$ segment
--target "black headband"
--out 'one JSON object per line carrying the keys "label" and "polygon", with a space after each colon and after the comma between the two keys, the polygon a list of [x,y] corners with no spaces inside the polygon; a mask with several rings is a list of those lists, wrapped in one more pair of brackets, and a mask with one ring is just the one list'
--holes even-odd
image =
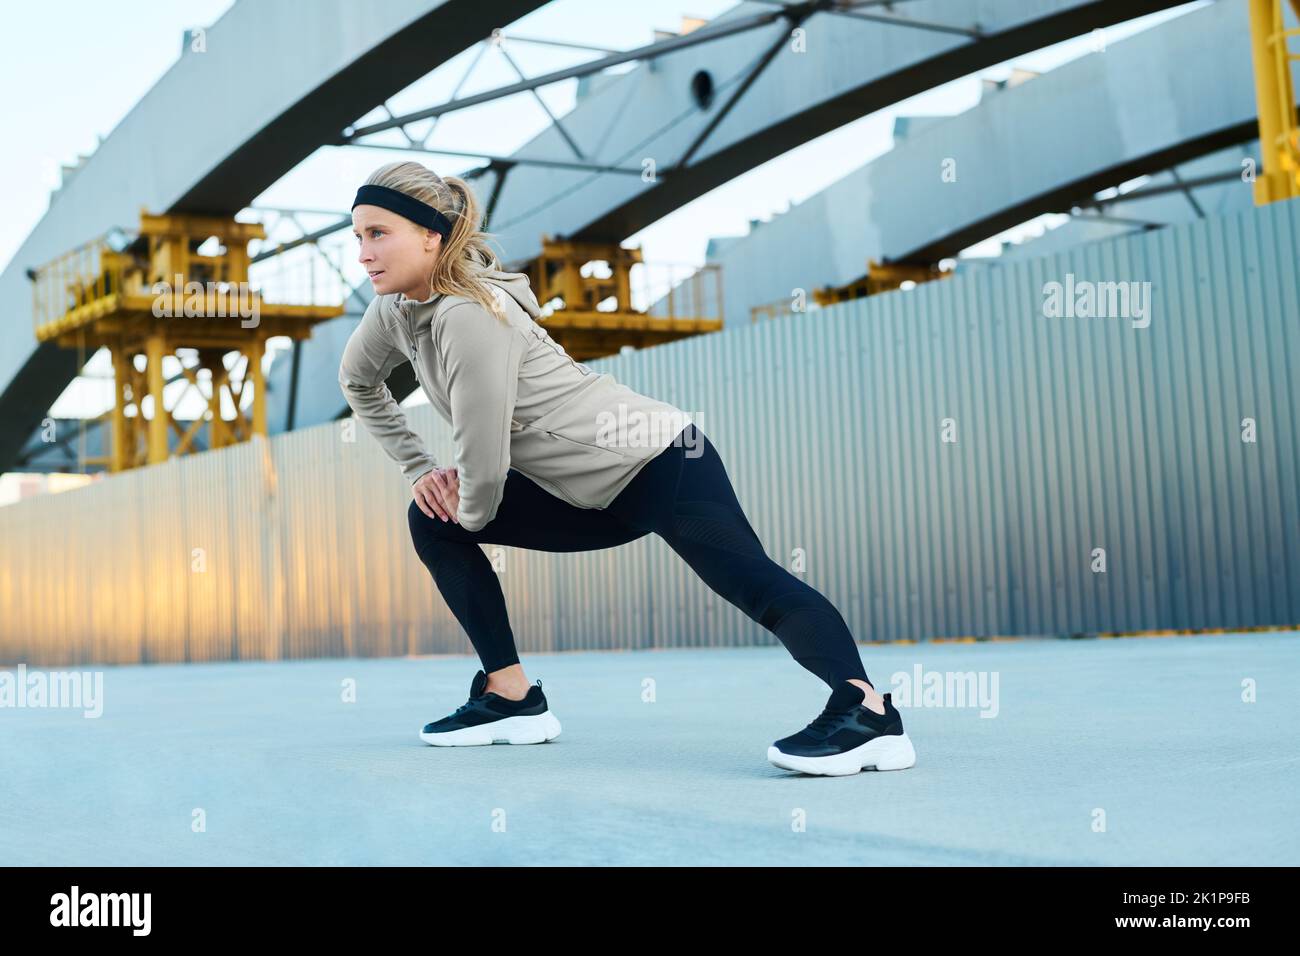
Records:
{"label": "black headband", "polygon": [[372,205],[390,210],[420,225],[437,232],[445,238],[452,232],[453,224],[449,219],[435,208],[411,196],[389,187],[366,184],[358,189],[352,209],[361,204]]}

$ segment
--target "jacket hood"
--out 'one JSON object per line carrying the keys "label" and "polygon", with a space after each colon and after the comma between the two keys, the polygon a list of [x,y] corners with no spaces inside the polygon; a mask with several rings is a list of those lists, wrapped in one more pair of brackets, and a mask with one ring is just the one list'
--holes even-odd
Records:
{"label": "jacket hood", "polygon": [[481,274],[483,280],[504,290],[535,320],[542,313],[536,297],[530,286],[527,274],[518,272],[508,272],[500,270],[488,270]]}
{"label": "jacket hood", "polygon": [[[489,285],[499,287],[518,303],[527,314],[535,320],[540,316],[541,310],[535,295],[530,287],[528,274],[519,272],[509,272],[497,269],[490,269],[480,272],[480,278]],[[401,294],[392,295],[392,306],[409,313],[413,310],[418,310],[417,315],[436,305],[445,297],[441,293],[423,301],[410,299]],[[428,311],[426,317],[433,313]]]}

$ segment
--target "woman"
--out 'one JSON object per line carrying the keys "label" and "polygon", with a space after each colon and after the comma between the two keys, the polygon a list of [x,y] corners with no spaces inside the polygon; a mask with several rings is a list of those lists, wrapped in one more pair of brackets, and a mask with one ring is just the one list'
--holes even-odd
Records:
{"label": "woman", "polygon": [[[777,636],[800,664],[826,682],[832,691],[825,709],[806,729],[772,744],[767,757],[780,768],[835,775],[912,766],[916,757],[888,693],[882,697],[868,681],[855,642],[840,614],[822,595],[770,559],[745,516],[717,451],[684,411],[639,393],[569,357],[536,320],[541,312],[524,274],[503,272],[485,241],[477,199],[463,179],[439,176],[416,162],[381,166],[358,191],[352,210],[354,234],[375,295],[341,357],[339,383],[352,409],[411,482],[413,500],[407,515],[415,548],[483,664],[471,682],[469,700],[453,713],[422,728],[421,739],[438,746],[544,742],[561,732],[539,682],[530,686],[517,653],[498,577],[479,545],[483,542],[559,553],[610,548],[656,532],[713,589]],[[385,384],[392,367],[408,360],[435,409],[452,427],[455,466],[441,467],[430,458]]]}

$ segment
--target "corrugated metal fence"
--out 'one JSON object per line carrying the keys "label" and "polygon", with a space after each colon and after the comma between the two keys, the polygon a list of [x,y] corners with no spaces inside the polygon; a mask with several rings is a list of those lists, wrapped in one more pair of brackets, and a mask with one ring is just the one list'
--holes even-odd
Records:
{"label": "corrugated metal fence", "polygon": [[[1300,621],[1300,448],[1292,373],[1300,356],[1300,202],[1289,202],[1090,246],[1053,257],[970,269],[949,280],[756,325],[737,323],[724,332],[590,364],[689,411],[722,454],[739,496],[769,553],[828,595],[861,641],[944,636],[1293,625]],[[0,507],[0,661],[40,665],[470,652],[470,646],[411,547],[406,521],[410,490],[367,433],[350,420],[134,471],[81,489]],[[521,653],[575,649],[776,644],[774,637],[708,589],[656,536],[616,549],[574,555],[501,548],[503,583]],[[1076,291],[1091,282],[1149,282],[1149,318],[1047,316],[1045,290],[1054,281]],[[436,458],[450,461],[449,430],[427,404],[407,411]]]}

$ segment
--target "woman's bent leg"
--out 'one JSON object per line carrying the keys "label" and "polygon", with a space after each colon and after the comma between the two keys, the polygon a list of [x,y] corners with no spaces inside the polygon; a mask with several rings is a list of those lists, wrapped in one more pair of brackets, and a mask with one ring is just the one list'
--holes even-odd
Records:
{"label": "woman's bent leg", "polygon": [[499,579],[489,560],[478,544],[463,540],[457,540],[434,527],[434,523],[442,524],[442,518],[429,519],[412,500],[408,513],[414,545],[421,561],[429,571],[445,602],[466,633],[480,660],[486,674],[520,663]]}

